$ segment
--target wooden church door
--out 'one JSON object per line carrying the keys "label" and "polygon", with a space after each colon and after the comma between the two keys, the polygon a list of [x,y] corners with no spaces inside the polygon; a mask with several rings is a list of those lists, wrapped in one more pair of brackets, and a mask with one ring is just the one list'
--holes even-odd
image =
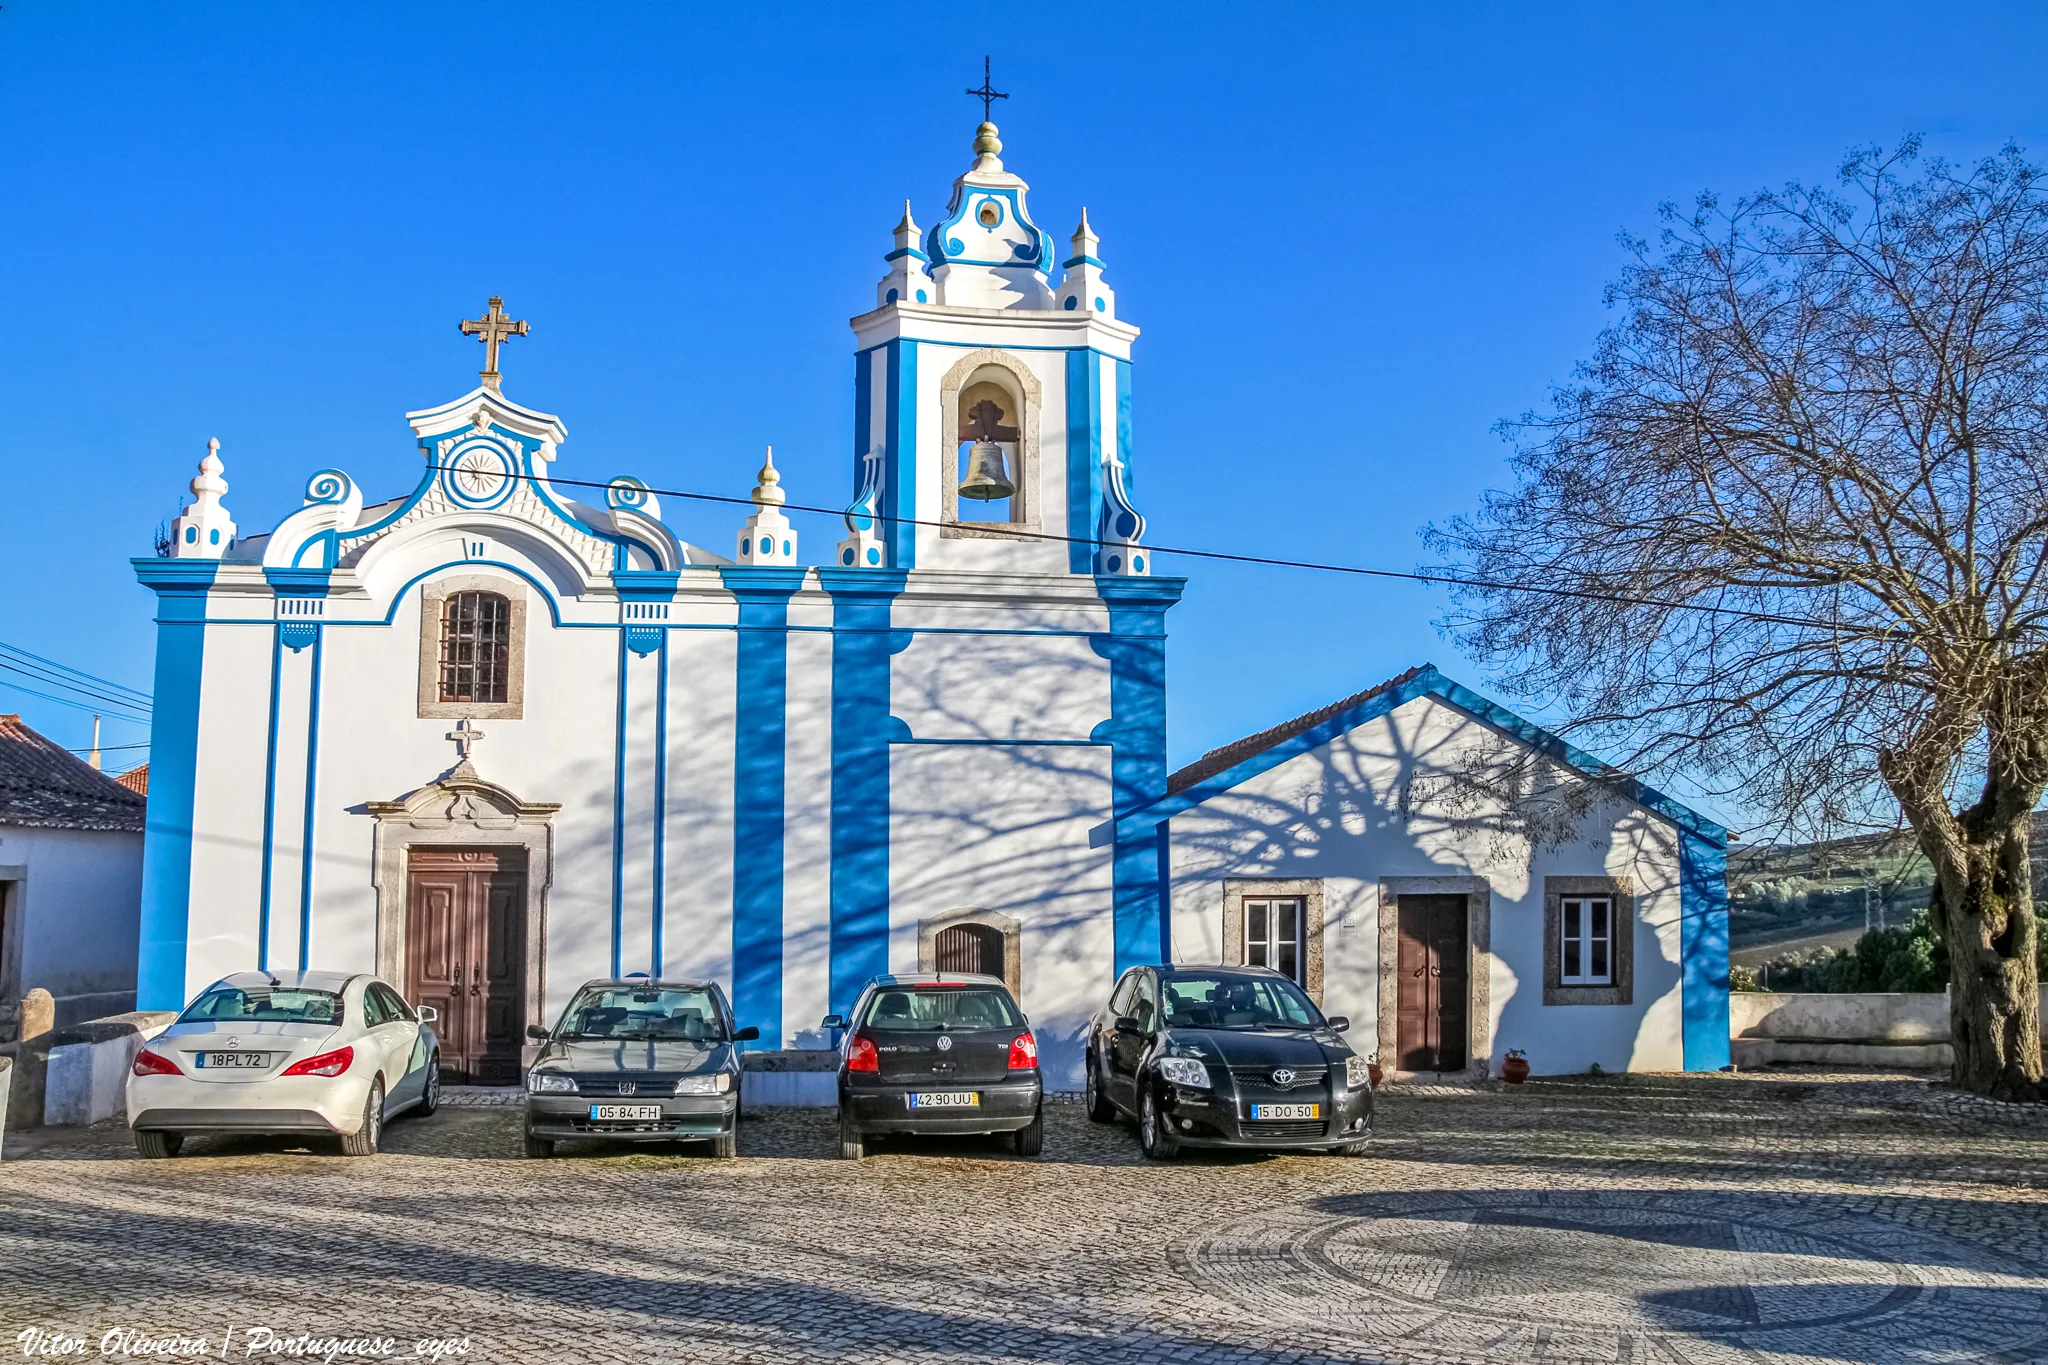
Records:
{"label": "wooden church door", "polygon": [[1468,984],[1466,918],[1466,898],[1461,895],[1402,896],[1398,902],[1397,1066],[1404,1071],[1456,1071],[1466,1066]]}
{"label": "wooden church door", "polygon": [[409,852],[406,930],[407,1000],[437,1008],[442,1078],[450,1084],[514,1084],[520,1081],[526,992],[526,855],[523,849],[414,849]]}

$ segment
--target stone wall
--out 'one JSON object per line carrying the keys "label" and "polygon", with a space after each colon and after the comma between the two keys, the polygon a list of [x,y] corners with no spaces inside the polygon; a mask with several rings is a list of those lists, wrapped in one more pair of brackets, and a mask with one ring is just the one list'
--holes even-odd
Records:
{"label": "stone wall", "polygon": [[1859,1066],[1946,1067],[1953,1063],[1947,993],[1815,993],[1731,992],[1730,1027],[1734,1061],[1738,1067],[1762,1066],[1775,1062],[1803,1062]]}

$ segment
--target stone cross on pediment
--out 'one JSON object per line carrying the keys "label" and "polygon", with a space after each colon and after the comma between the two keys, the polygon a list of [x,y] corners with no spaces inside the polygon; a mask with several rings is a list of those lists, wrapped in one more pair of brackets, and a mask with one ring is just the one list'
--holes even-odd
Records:
{"label": "stone cross on pediment", "polygon": [[498,351],[501,344],[515,336],[522,337],[528,335],[530,329],[527,321],[510,319],[503,311],[503,298],[493,295],[488,301],[486,313],[481,319],[460,321],[462,334],[478,336],[486,348],[486,363],[481,375],[484,386],[496,390],[502,380],[498,370]]}
{"label": "stone cross on pediment", "polygon": [[446,734],[446,738],[456,743],[460,760],[467,761],[471,759],[473,746],[486,737],[486,733],[466,719],[459,720],[455,729]]}

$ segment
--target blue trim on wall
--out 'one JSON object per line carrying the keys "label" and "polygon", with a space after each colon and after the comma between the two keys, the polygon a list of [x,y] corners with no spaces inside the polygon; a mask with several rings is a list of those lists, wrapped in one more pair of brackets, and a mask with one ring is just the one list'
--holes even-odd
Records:
{"label": "blue trim on wall", "polygon": [[1117,456],[1123,466],[1123,481],[1125,493],[1135,496],[1132,381],[1132,362],[1118,358],[1114,363],[1116,438]]}
{"label": "blue trim on wall", "polygon": [[865,457],[872,448],[872,368],[876,351],[886,348],[876,347],[855,354],[853,448],[851,453],[852,487],[859,491],[866,476]]}
{"label": "blue trim on wall", "polygon": [[899,728],[890,715],[891,658],[913,638],[910,632],[889,630],[893,598],[903,591],[908,575],[897,571],[820,568],[819,585],[832,597],[834,636],[832,667],[829,1002],[832,1011],[848,1012],[867,980],[888,970],[890,884],[891,742]]}
{"label": "blue trim on wall", "polygon": [[889,372],[885,397],[886,445],[883,504],[892,519],[883,526],[882,537],[890,548],[889,568],[904,569],[915,568],[917,527],[910,521],[916,517],[917,342],[899,337],[885,344]]}
{"label": "blue trim on wall", "polygon": [[[1097,577],[1097,591],[1109,608],[1110,632],[1093,639],[1094,651],[1110,663],[1111,718],[1096,728],[1091,738],[1110,741],[1113,808],[1118,818],[1158,801],[1165,793],[1167,779],[1164,615],[1180,598],[1185,578]],[[1162,843],[1152,826],[1123,835],[1120,823],[1113,853],[1115,974],[1148,962],[1170,961],[1170,921],[1163,895]]]}
{"label": "blue trim on wall", "polygon": [[314,884],[315,844],[318,786],[318,763],[324,645],[324,632],[316,623],[311,647],[312,651],[306,759],[300,890],[300,920],[298,966],[301,971],[310,970],[310,945]]}
{"label": "blue trim on wall", "polygon": [[782,1046],[787,710],[787,619],[789,598],[801,588],[808,570],[796,568],[722,567],[721,579],[739,602],[734,737],[733,902],[732,936],[733,1006],[740,1025],[760,1028],[759,1048],[778,1049]]}
{"label": "blue trim on wall", "polygon": [[664,972],[665,956],[665,857],[669,670],[670,656],[668,635],[664,630],[658,654],[657,677],[654,801],[651,975],[660,980]]}
{"label": "blue trim on wall", "polygon": [[1071,349],[1066,352],[1067,484],[1067,535],[1076,538],[1069,542],[1070,573],[1088,574],[1093,566],[1094,544],[1101,501],[1101,393],[1099,353],[1091,349]]}
{"label": "blue trim on wall", "polygon": [[267,736],[258,938],[256,964],[259,970],[269,970],[269,949],[273,896],[273,863],[278,734],[280,719],[280,698],[283,645],[283,628],[281,624],[273,630],[273,641]]}
{"label": "blue trim on wall", "polygon": [[1680,946],[1683,1064],[1687,1071],[1717,1070],[1731,1063],[1729,1011],[1729,948],[1726,846],[1683,832],[1679,836],[1681,897]]}
{"label": "blue trim on wall", "polygon": [[137,965],[137,1009],[181,1010],[185,1004],[199,713],[204,657],[207,592],[218,570],[216,560],[132,560],[138,579],[158,594],[158,640],[153,674],[152,791],[147,810]]}
{"label": "blue trim on wall", "polygon": [[610,934],[610,976],[615,979],[622,976],[625,769],[626,765],[628,701],[628,631],[620,628],[617,655],[614,794],[612,843],[611,929]]}
{"label": "blue trim on wall", "polygon": [[[1404,683],[1389,687],[1311,729],[1281,741],[1192,786],[1131,815],[1119,817],[1115,831],[1118,839],[1145,829],[1291,759],[1311,751],[1421,696],[1434,695],[1490,726],[1591,777],[1615,778],[1614,770],[1604,762],[1446,677],[1432,665],[1425,665]],[[1626,798],[1712,845],[1725,848],[1729,839],[1725,827],[1632,778],[1619,778],[1614,785]]]}

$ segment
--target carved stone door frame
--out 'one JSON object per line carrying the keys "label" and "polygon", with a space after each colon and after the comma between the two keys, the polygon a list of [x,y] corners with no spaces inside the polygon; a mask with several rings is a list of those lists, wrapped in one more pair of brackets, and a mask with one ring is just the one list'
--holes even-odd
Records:
{"label": "carved stone door frame", "polygon": [[481,778],[466,758],[450,772],[396,800],[366,802],[364,811],[374,817],[372,879],[376,899],[378,976],[400,986],[408,979],[405,956],[409,849],[417,844],[446,848],[523,846],[527,854],[525,922],[527,975],[523,1010],[526,1024],[541,1022],[545,997],[547,900],[554,869],[553,817],[561,808],[559,803],[530,803]]}

